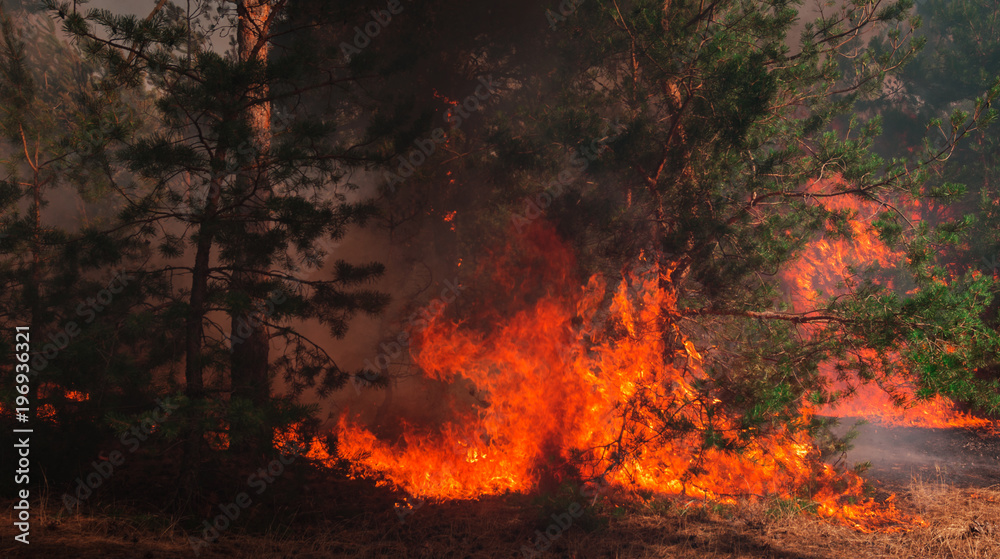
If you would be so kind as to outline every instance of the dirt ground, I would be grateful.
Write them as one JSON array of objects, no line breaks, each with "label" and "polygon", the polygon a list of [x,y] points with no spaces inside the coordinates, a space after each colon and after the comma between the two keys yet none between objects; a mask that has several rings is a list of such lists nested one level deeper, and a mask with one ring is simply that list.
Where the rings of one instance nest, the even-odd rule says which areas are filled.
[{"label": "dirt ground", "polygon": [[[871,466],[865,477],[872,485],[894,492],[905,489],[913,479],[943,481],[953,486],[965,488],[982,488],[1000,484],[1000,435],[996,431],[959,429],[932,429],[909,427],[888,427],[876,424],[864,424],[857,427],[859,434],[847,456],[848,463],[870,462]],[[853,424],[853,420],[842,420],[843,430]]]},{"label": "dirt ground", "polygon": [[362,481],[327,481],[320,472],[298,475],[275,485],[273,499],[247,509],[247,519],[239,519],[213,543],[194,547],[187,537],[199,533],[193,521],[179,521],[123,503],[102,503],[77,514],[68,514],[55,494],[34,506],[30,547],[14,542],[12,502],[4,503],[5,520],[0,526],[0,557],[161,559],[186,557],[223,558],[597,558],[771,558],[804,559],[927,558],[996,559],[1000,552],[1000,437],[967,431],[887,428],[866,425],[848,460],[873,462],[866,476],[880,494],[897,493],[896,507],[920,519],[893,532],[864,533],[836,522],[820,518],[792,502],[748,502],[735,506],[690,506],[684,501],[656,499],[643,503],[600,502],[593,506],[574,507],[574,500],[543,504],[531,496],[513,495],[471,501],[417,504],[413,509],[398,509],[399,496]]}]

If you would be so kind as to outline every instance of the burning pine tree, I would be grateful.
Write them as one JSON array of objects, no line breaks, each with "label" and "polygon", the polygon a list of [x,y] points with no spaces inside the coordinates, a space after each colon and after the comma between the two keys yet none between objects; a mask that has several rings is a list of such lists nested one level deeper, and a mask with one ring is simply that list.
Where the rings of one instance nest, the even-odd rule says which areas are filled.
[{"label": "burning pine tree", "polygon": [[[565,481],[593,482],[625,491],[731,502],[750,495],[809,499],[821,513],[867,528],[902,518],[863,500],[859,476],[826,465],[814,436],[827,427],[821,415],[869,414],[871,407],[844,412],[858,386],[894,387],[892,403],[924,402],[921,414],[944,422],[966,420],[951,403],[988,415],[1000,405],[999,382],[982,373],[998,365],[994,276],[959,272],[941,253],[960,249],[971,222],[939,204],[960,199],[963,189],[933,177],[960,143],[992,119],[996,86],[937,126],[925,148],[883,158],[872,148],[882,129],[876,113],[884,82],[918,51],[912,2],[855,1],[816,16],[790,0],[587,2],[558,17],[494,14],[491,6],[449,1],[370,9],[360,3],[240,1],[232,22],[238,41],[228,57],[212,50],[188,13],[160,2],[150,18],[123,17],[49,0],[46,5],[98,65],[88,100],[123,109],[128,96],[151,97],[147,118],[101,133],[99,169],[107,174],[118,215],[85,234],[97,265],[125,262],[139,278],[127,300],[118,298],[110,353],[139,358],[147,404],[158,389],[151,380],[183,388],[188,398],[163,432],[184,437],[189,486],[199,465],[223,448],[254,454],[276,426],[281,441],[300,436],[289,402],[311,387],[324,396],[350,378],[396,381],[345,369],[303,330],[309,320],[342,337],[352,316],[382,311],[387,297],[365,286],[386,272],[382,263],[327,262],[329,244],[379,215],[402,252],[431,252],[449,277],[459,277],[462,300],[426,316],[411,336],[410,364],[424,382],[444,386],[434,421],[387,417],[374,429],[347,413],[338,421],[337,450],[361,474],[375,474],[415,496],[453,499],[548,488]],[[9,117],[4,138],[26,149],[20,121]],[[16,239],[39,251],[39,219]],[[353,179],[390,176],[392,183],[363,190]],[[51,286],[28,296],[41,315],[41,295],[58,291]],[[363,32],[346,49],[342,34]],[[28,192],[17,191],[5,202],[12,207]],[[308,456],[330,458],[317,443]],[[98,407],[101,397],[77,402]]]},{"label": "burning pine tree", "polygon": [[[372,431],[346,417],[340,423],[340,449],[366,472],[379,472],[390,483],[420,497],[458,498],[525,490],[563,479],[608,480],[621,488],[727,501],[746,496],[802,497],[817,501],[821,512],[858,522],[870,505],[850,505],[860,494],[861,479],[823,464],[812,435],[826,427],[821,415],[843,415],[859,385],[892,392],[853,411],[860,415],[896,403],[934,424],[989,423],[960,414],[950,399],[984,414],[997,410],[998,383],[975,372],[996,363],[997,336],[989,321],[994,279],[978,273],[958,274],[943,267],[939,252],[968,228],[968,221],[934,212],[941,199],[957,200],[963,191],[953,185],[930,188],[931,173],[969,136],[994,117],[989,105],[996,88],[932,132],[945,138],[907,156],[884,160],[870,148],[881,131],[879,117],[858,112],[859,102],[879,99],[885,75],[897,71],[918,49],[909,3],[850,3],[815,21],[800,23],[805,14],[789,2],[641,3],[581,5],[539,56],[546,70],[517,74],[505,81],[498,111],[475,128],[453,131],[454,150],[469,156],[439,160],[441,172],[422,179],[435,187],[434,207],[415,210],[449,218],[435,227],[453,230],[471,300],[444,311],[414,342],[411,365],[430,382],[458,383],[469,390],[444,399],[451,416],[432,422],[406,421]],[[409,205],[419,198],[404,192],[396,197]],[[501,219],[480,209],[498,206]],[[496,73],[513,69],[482,64]]]}]

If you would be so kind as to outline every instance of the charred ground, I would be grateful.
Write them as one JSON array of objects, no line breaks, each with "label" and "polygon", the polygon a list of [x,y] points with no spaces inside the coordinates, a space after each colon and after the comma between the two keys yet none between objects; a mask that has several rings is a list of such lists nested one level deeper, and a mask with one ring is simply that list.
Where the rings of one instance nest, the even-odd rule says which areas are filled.
[{"label": "charred ground", "polygon": [[[996,557],[1000,550],[996,537],[1000,528],[1000,435],[983,431],[863,425],[847,460],[872,462],[865,476],[877,501],[895,494],[896,506],[924,521],[892,532],[864,533],[811,514],[809,502],[788,500],[744,501],[734,506],[677,499],[628,500],[610,491],[596,500],[583,497],[568,485],[543,495],[507,495],[476,500],[438,502],[414,500],[368,480],[350,480],[343,474],[299,460],[260,495],[250,492],[255,502],[216,542],[202,549],[198,557],[293,558],[349,557],[456,558],[523,557],[534,548],[538,557],[584,558],[749,557],[773,558],[896,557]],[[91,500],[72,515],[63,507],[58,490],[50,491],[34,524],[31,547],[4,543],[0,552],[5,557],[179,558],[195,556],[188,538],[199,534],[199,523],[218,513],[219,505],[230,502],[256,468],[254,464],[230,462],[204,474],[214,480],[215,490],[201,497],[192,514],[181,519],[161,513],[171,497],[171,460],[148,456],[133,461]],[[582,512],[547,545],[540,536],[576,502]],[[2,536],[12,536],[11,522],[3,522]]]}]

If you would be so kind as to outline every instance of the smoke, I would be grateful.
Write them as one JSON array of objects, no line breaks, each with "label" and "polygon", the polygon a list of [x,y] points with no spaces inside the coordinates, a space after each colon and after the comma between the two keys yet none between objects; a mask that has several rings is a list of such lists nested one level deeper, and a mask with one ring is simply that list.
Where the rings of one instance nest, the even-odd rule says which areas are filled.
[{"label": "smoke", "polygon": [[842,418],[839,424],[832,429],[836,436],[845,436],[852,427],[858,432],[852,446],[846,453],[845,458],[848,464],[871,463],[867,477],[878,485],[894,490],[905,488],[913,479],[944,481],[955,486],[984,487],[995,483],[997,464],[1000,459],[1000,439],[975,430],[887,426],[868,423],[858,423],[852,418]]}]

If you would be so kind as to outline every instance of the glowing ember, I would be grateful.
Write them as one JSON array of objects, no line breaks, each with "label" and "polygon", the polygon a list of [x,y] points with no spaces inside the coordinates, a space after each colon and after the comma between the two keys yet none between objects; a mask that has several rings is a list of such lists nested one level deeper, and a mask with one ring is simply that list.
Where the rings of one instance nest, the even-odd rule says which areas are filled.
[{"label": "glowing ember", "polygon": [[[907,521],[891,504],[885,507],[860,499],[862,480],[852,473],[841,473],[821,462],[803,421],[797,426],[759,434],[740,453],[708,442],[715,435],[736,433],[738,425],[691,387],[706,378],[700,353],[675,325],[676,298],[670,287],[671,271],[653,269],[642,275],[627,275],[607,302],[604,280],[595,276],[582,288],[568,275],[573,259],[550,231],[539,226],[494,260],[494,281],[523,287],[516,298],[534,302],[509,317],[490,316],[479,328],[437,319],[413,341],[412,358],[428,378],[452,383],[472,381],[472,396],[449,401],[454,419],[435,428],[404,423],[399,441],[387,442],[345,416],[339,424],[341,453],[357,465],[357,474],[379,473],[391,484],[415,496],[448,499],[527,491],[569,478],[603,479],[616,487],[730,503],[749,496],[807,497],[817,502],[819,514],[841,519],[866,530]],[[530,277],[506,278],[501,270],[523,270],[516,259],[528,258],[535,266]]]},{"label": "glowing ember", "polygon": [[[58,396],[68,401],[83,402],[90,400],[90,395],[84,392],[78,391],[67,390],[55,383],[50,382],[46,382],[39,385],[37,395],[39,399],[50,399]],[[35,417],[42,420],[50,422],[57,422],[58,418],[58,410],[55,405],[48,403],[40,404],[35,412]],[[0,404],[0,414],[4,414],[7,410]]]},{"label": "glowing ember", "polygon": [[89,395],[83,392],[77,391],[67,391],[64,393],[64,397],[69,400],[80,402],[89,400]]},{"label": "glowing ember", "polygon": [[214,450],[219,451],[223,451],[228,449],[230,445],[228,430],[228,426],[224,424],[221,427],[222,430],[218,431],[212,431],[204,433],[204,441]]},{"label": "glowing ember", "polygon": [[274,429],[273,442],[275,448],[288,453],[302,456],[309,459],[323,462],[331,459],[324,442],[317,437],[311,437],[304,434],[302,423],[296,423],[284,429]]}]

